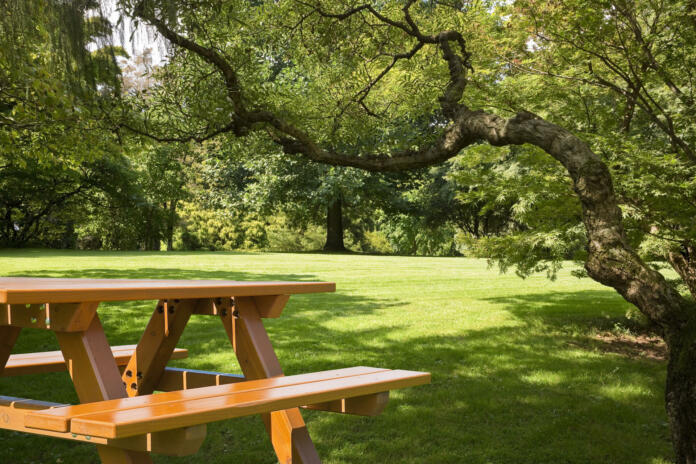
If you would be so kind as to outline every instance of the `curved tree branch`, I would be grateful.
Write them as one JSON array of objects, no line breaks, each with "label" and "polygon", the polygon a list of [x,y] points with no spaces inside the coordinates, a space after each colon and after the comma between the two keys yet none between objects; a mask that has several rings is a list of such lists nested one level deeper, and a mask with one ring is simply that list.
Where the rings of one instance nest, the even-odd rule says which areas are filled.
[{"label": "curved tree branch", "polygon": [[439,102],[450,123],[436,140],[429,146],[414,150],[351,156],[322,148],[309,134],[272,112],[261,109],[248,112],[244,107],[238,78],[229,63],[218,53],[176,33],[160,20],[147,16],[140,16],[155,25],[160,32],[175,44],[196,54],[213,65],[222,73],[231,96],[234,100],[238,121],[223,128],[217,132],[266,129],[287,154],[301,154],[311,160],[330,164],[356,167],[374,171],[396,171],[434,165],[455,156],[468,146],[484,142],[496,146],[531,144],[544,150],[563,165],[572,179],[575,192],[580,200],[589,241],[586,268],[592,278],[615,289],[628,301],[634,304],[655,323],[664,329],[680,327],[687,323],[693,310],[688,302],[668,284],[662,275],[645,264],[632,249],[626,239],[611,176],[607,167],[586,143],[566,130],[527,112],[522,112],[509,119],[482,111],[471,110],[460,102],[467,83],[467,72],[470,68],[468,55],[463,37],[457,31],[445,31],[432,35],[426,35],[416,28],[408,10],[414,1],[407,2],[403,10],[407,22],[396,21],[381,14],[367,3],[342,13],[329,13],[321,9],[320,5],[298,0],[301,4],[312,7],[320,16],[342,20],[357,14],[369,13],[384,23],[400,29],[423,45],[434,44],[440,47],[443,59],[448,63],[450,80]]}]

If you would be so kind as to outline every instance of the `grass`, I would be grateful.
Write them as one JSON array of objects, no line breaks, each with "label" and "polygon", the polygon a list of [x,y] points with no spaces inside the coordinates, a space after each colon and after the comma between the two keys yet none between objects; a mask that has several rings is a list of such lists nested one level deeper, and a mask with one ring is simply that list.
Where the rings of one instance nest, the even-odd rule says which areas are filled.
[{"label": "grass", "polygon": [[[596,328],[624,315],[628,307],[619,296],[589,280],[577,280],[565,270],[554,283],[539,274],[524,280],[489,269],[484,261],[458,258],[424,258],[313,254],[67,252],[28,250],[0,252],[1,276],[274,280],[324,280],[337,282],[337,293],[293,296],[281,318],[265,323],[286,374],[360,365],[430,371],[433,385],[394,392],[386,411],[376,419],[309,411],[302,412],[324,463],[668,463],[673,458],[663,404],[665,363],[604,353],[586,342]],[[199,455],[183,458],[156,456],[155,463],[274,463],[275,459],[259,418],[253,417],[212,424]],[[92,446],[0,431],[0,463],[97,463]],[[201,317],[192,319],[179,345],[189,349],[190,357],[171,364],[202,369],[239,372],[219,321]],[[136,343],[153,307],[153,302],[103,303],[101,313],[111,344]],[[0,379],[0,394],[63,402],[77,401],[67,374],[59,374]],[[58,349],[53,334],[25,329],[14,351],[23,352]]]}]

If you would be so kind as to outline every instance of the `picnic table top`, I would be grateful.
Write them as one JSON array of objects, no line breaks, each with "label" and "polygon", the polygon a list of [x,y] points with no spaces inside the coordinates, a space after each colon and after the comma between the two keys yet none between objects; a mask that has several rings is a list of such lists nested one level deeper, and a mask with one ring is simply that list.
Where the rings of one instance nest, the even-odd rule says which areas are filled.
[{"label": "picnic table top", "polygon": [[246,296],[286,295],[308,293],[331,292],[335,291],[335,282],[289,282],[210,280],[161,280],[139,279],[87,279],[51,278],[0,277],[0,304],[25,304],[68,303],[98,301],[149,300],[170,299],[185,299]]}]

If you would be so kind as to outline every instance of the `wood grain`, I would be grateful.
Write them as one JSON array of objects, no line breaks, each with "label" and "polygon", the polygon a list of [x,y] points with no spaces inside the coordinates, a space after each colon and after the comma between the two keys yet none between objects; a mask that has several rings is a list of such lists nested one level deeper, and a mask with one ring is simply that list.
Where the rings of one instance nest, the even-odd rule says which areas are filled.
[{"label": "wood grain", "polygon": [[[127,396],[125,388],[121,381],[119,371],[115,361],[109,344],[96,312],[89,327],[85,332],[55,332],[79,399],[83,403],[94,402]],[[128,450],[102,445],[97,445],[97,450],[103,464],[153,464],[148,453]]]},{"label": "wood grain", "polygon": [[[2,374],[4,377],[64,371],[68,369],[61,351],[52,351],[50,352],[41,352],[11,355]],[[135,351],[136,345],[111,346],[112,353],[118,366],[125,366],[128,362]],[[182,359],[188,357],[188,351],[177,347],[172,354],[171,359]]]},{"label": "wood grain", "polygon": [[27,416],[27,426],[56,431],[69,431],[69,420],[79,416],[108,411],[123,411],[172,402],[186,402],[194,400],[235,394],[245,392],[318,382],[381,372],[386,369],[366,367],[354,367],[292,376],[282,376],[265,379],[252,380],[224,385],[201,388],[125,398],[120,398],[92,403],[74,405],[42,411],[38,414]]},{"label": "wood grain", "polygon": [[242,296],[250,296],[285,295],[335,291],[335,283],[325,282],[248,282],[217,280],[171,280],[119,279],[71,279],[49,278],[15,278],[5,277],[0,279],[0,303],[22,304],[69,303],[92,301],[191,299]]},{"label": "wood grain", "polygon": [[[182,400],[142,405],[138,407],[97,412],[70,417],[70,432],[109,438],[116,438],[189,426],[249,415],[292,408],[307,403],[318,403],[348,397],[369,395],[392,389],[415,386],[430,382],[430,377],[427,373],[393,370],[378,372],[320,381],[244,391],[195,399],[189,398]],[[216,389],[226,389],[244,384],[234,384],[220,387],[210,387]],[[151,395],[153,399],[161,395]]]},{"label": "wood grain", "polygon": [[[260,379],[284,375],[260,316],[267,308],[257,308],[258,299],[247,297],[237,297],[235,301],[234,311],[221,319],[235,350],[236,355],[246,379]],[[281,464],[312,464],[321,462],[298,408],[262,414],[262,417],[278,459]]]},{"label": "wood grain", "polygon": [[0,325],[0,375],[2,375],[6,366],[6,364],[10,358],[12,350],[21,331],[21,328],[17,327],[3,326]]},{"label": "wood grain", "polygon": [[199,300],[180,300],[176,299],[159,301],[141,338],[122,375],[122,379],[129,396],[144,395],[152,393],[163,374],[166,364],[170,359],[195,307]]}]

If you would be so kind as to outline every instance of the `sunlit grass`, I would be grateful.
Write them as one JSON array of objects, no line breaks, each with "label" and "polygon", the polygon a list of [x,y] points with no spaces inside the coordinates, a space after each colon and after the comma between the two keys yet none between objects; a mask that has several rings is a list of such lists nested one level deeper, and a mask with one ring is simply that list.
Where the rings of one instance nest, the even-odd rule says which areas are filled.
[{"label": "sunlit grass", "polygon": [[[24,250],[0,252],[0,275],[110,278],[152,278],[270,280],[324,280],[337,282],[337,293],[296,296],[291,299],[282,318],[265,322],[287,375],[354,365],[380,366],[433,372],[433,383],[429,386],[394,392],[385,413],[373,419],[309,411],[303,413],[324,463],[667,463],[672,457],[663,403],[664,364],[579,348],[574,342],[585,337],[598,322],[622,316],[628,307],[613,291],[562,272],[554,283],[537,274],[525,280],[490,269],[483,260],[312,254],[179,253],[91,253]],[[213,424],[200,454],[185,458],[156,457],[156,463],[269,463],[276,462],[260,419],[253,417]],[[90,446],[0,431],[0,463],[96,463],[96,453]],[[210,318],[193,318],[179,345],[189,349],[190,357],[172,364],[202,369],[234,372],[239,370],[219,322]],[[153,302],[104,303],[101,313],[111,344],[135,343],[153,308]],[[77,401],[66,373],[0,380],[0,394],[63,402]],[[20,352],[58,349],[51,333],[25,330],[15,351]]]}]

